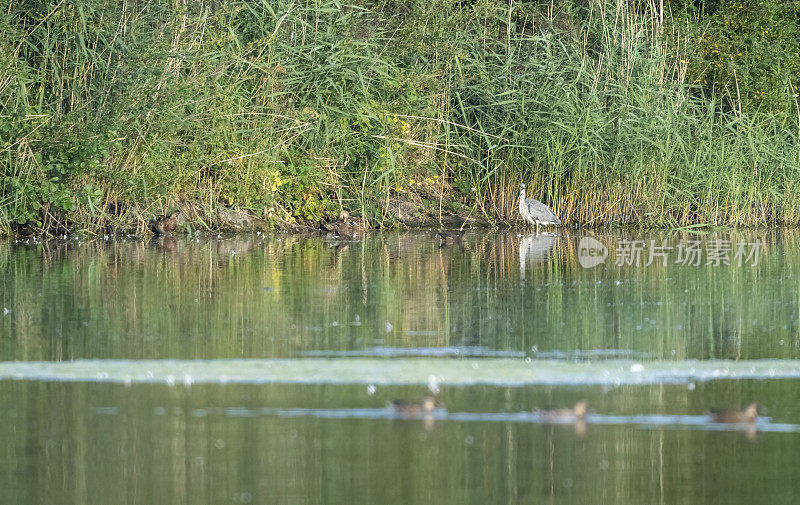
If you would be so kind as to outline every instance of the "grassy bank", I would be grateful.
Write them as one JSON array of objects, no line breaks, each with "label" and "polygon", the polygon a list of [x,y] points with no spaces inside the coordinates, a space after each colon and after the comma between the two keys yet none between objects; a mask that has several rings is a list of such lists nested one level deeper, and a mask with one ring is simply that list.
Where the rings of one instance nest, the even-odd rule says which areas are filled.
[{"label": "grassy bank", "polygon": [[194,227],[212,226],[216,208],[248,209],[272,224],[320,219],[345,209],[383,223],[392,200],[424,201],[441,213],[473,208],[492,219],[514,220],[518,182],[525,182],[568,223],[662,226],[711,223],[749,226],[800,221],[800,117],[797,92],[800,81],[800,2],[663,2],[575,0],[561,2],[364,0],[319,2],[278,0],[149,1],[45,0],[7,4],[0,21],[0,230],[144,230],[148,219],[176,206],[191,208]]}]

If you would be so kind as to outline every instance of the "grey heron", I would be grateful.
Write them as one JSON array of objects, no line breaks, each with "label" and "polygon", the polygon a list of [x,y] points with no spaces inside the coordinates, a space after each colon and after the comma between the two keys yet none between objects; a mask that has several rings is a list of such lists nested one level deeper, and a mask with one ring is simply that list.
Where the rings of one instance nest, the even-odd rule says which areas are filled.
[{"label": "grey heron", "polygon": [[536,226],[537,235],[541,225],[560,225],[561,222],[549,207],[535,199],[525,198],[525,184],[520,184],[520,195],[519,206],[520,214],[525,221]]}]

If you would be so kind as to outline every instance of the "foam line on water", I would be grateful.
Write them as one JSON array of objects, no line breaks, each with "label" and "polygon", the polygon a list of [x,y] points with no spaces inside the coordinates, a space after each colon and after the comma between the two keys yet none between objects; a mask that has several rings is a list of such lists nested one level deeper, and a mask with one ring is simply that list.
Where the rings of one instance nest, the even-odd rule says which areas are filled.
[{"label": "foam line on water", "polygon": [[716,360],[659,361],[607,360],[584,362],[569,362],[554,360],[503,358],[390,358],[301,358],[293,359],[149,360],[83,360],[60,362],[0,362],[0,380],[18,380],[125,383],[163,383],[168,385],[217,384],[261,384],[265,383],[318,384],[427,385],[433,379],[441,386],[498,385],[507,386],[544,385],[589,385],[676,384],[725,379],[775,379],[800,378],[800,360],[752,360],[738,361]]},{"label": "foam line on water", "polygon": [[429,357],[484,357],[525,358],[525,353],[521,351],[509,350],[494,350],[484,346],[453,346],[431,347],[411,347],[405,348],[381,346],[376,346],[358,350],[314,350],[302,352],[304,356],[313,357]]}]

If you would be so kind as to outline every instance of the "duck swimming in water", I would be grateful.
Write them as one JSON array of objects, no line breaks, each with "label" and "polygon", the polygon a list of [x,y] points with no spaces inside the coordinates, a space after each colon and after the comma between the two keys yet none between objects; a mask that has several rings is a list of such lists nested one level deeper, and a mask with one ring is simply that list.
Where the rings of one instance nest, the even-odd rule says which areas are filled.
[{"label": "duck swimming in water", "polygon": [[177,228],[177,219],[181,211],[177,210],[169,214],[163,215],[156,218],[152,225],[152,230],[155,234],[164,236],[172,234]]},{"label": "duck swimming in water", "polygon": [[588,403],[585,401],[580,401],[576,403],[572,409],[541,410],[536,412],[546,421],[551,422],[584,421],[588,410]]},{"label": "duck swimming in water", "polygon": [[750,403],[743,411],[729,410],[712,410],[711,415],[711,421],[715,423],[727,423],[738,424],[755,423],[758,416],[758,407],[757,403]]},{"label": "duck swimming in water", "polygon": [[434,412],[436,408],[436,400],[433,396],[429,396],[419,403],[410,402],[403,400],[395,400],[389,404],[395,414],[411,417],[426,414],[430,414]]},{"label": "duck swimming in water", "polygon": [[461,245],[464,232],[463,230],[441,230],[437,232],[437,234],[441,240],[440,244],[441,246],[458,244]]},{"label": "duck swimming in water", "polygon": [[351,240],[356,238],[358,231],[360,231],[362,227],[360,223],[352,219],[350,215],[346,210],[342,210],[338,216],[338,220],[321,224],[322,228],[335,236]]}]

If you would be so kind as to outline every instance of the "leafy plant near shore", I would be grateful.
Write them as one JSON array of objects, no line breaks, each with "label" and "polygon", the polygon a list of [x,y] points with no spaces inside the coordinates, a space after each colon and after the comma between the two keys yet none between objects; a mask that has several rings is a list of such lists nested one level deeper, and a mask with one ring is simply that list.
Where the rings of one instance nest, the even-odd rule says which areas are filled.
[{"label": "leafy plant near shore", "polygon": [[352,0],[309,3],[285,0],[138,2],[40,0],[9,5],[0,27],[0,230],[78,227],[88,231],[139,227],[152,215],[183,201],[208,210],[220,205],[244,207],[269,219],[313,220],[337,214],[341,207],[381,221],[389,199],[415,194],[474,205],[489,217],[513,221],[518,182],[528,182],[532,194],[553,206],[563,220],[595,224],[682,225],[696,222],[742,225],[799,222],[800,114],[797,91],[800,31],[797,2],[760,1],[666,2],[663,13],[655,3],[602,0],[557,2],[477,0],[471,1]]},{"label": "leafy plant near shore", "polygon": [[677,25],[675,29],[691,30],[694,40],[687,75],[689,82],[700,84],[728,106],[744,112],[759,110],[779,113],[796,107],[796,96],[800,88],[800,0],[734,0],[722,2],[675,2],[671,22]]}]

